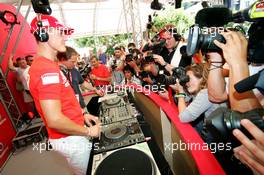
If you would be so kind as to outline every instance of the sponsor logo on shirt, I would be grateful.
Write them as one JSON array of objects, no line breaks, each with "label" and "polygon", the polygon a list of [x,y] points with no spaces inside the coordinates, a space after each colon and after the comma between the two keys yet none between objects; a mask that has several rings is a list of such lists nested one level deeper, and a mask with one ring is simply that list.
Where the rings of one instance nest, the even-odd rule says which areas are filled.
[{"label": "sponsor logo on shirt", "polygon": [[57,73],[46,73],[41,76],[42,82],[43,85],[56,84],[60,82],[59,79],[59,74]]},{"label": "sponsor logo on shirt", "polygon": [[70,86],[69,82],[61,70],[60,73],[62,77],[62,82],[65,86],[66,87]]}]

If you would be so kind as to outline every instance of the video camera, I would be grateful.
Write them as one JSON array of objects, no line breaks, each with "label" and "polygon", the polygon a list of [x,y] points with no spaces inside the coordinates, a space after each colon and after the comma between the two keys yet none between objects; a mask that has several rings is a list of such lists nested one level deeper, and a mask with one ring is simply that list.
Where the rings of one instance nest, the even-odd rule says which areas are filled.
[{"label": "video camera", "polygon": [[[264,3],[263,1],[259,2],[256,2],[248,8],[242,11],[238,12],[234,14],[228,8],[222,7],[217,7],[207,8],[200,10],[197,14],[195,18],[195,25],[190,28],[189,33],[187,48],[187,55],[191,56],[201,49],[204,53],[209,52],[219,52],[222,50],[216,46],[213,42],[215,39],[222,43],[226,43],[224,37],[220,34],[228,29],[223,26],[231,22],[239,23],[247,21],[253,22],[248,32],[249,39],[248,50],[248,61],[255,63],[264,63],[264,59],[262,59],[264,43],[264,38],[263,34],[264,30],[264,15],[263,11]],[[235,28],[227,28],[230,30],[241,31],[242,28],[237,27]],[[243,30],[242,33],[246,33]]]},{"label": "video camera", "polygon": [[220,142],[227,142],[229,141],[233,142],[234,137],[232,137],[232,133],[233,129],[240,129],[247,137],[252,138],[250,134],[244,127],[240,125],[240,121],[243,119],[247,119],[249,120],[253,123],[260,129],[264,132],[264,122],[262,118],[264,114],[264,109],[254,109],[250,111],[242,113],[237,111],[233,111],[224,107],[220,107],[211,113],[205,120],[205,125],[207,130],[212,136],[214,141],[219,143]]},{"label": "video camera", "polygon": [[187,75],[184,67],[176,67],[172,69],[172,76],[167,76],[163,73],[159,73],[157,80],[159,84],[162,84],[167,86],[168,85],[172,85],[176,84],[176,80],[178,79],[181,86],[185,86],[188,81],[189,83],[189,76]]}]

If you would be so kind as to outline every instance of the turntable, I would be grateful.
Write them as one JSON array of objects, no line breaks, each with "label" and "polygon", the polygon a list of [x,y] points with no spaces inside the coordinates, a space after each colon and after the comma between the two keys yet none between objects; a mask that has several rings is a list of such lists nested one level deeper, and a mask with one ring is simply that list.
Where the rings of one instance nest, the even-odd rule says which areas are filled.
[{"label": "turntable", "polygon": [[95,154],[107,151],[126,146],[145,141],[145,139],[144,135],[136,118],[132,118],[132,119],[125,120],[106,125],[102,126],[102,130],[101,137],[100,141],[96,142],[95,143],[95,148],[94,150]]},{"label": "turntable", "polygon": [[95,155],[93,159],[92,171],[92,175],[120,175],[118,174],[127,175],[160,175],[160,174],[159,170],[151,153],[147,143],[143,141],[143,143],[138,144],[119,149],[100,154]]}]

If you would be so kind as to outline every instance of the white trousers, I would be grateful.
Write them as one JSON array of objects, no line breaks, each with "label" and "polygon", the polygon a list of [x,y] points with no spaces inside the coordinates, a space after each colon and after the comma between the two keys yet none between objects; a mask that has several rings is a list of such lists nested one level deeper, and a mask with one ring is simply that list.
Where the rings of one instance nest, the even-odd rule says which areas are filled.
[{"label": "white trousers", "polygon": [[80,136],[68,136],[68,137],[57,139],[49,139],[49,141],[52,146],[52,150],[56,151],[57,152],[67,159],[68,163],[70,167],[73,171],[75,175],[86,175],[87,168],[91,150],[92,148],[92,144],[86,137]]}]

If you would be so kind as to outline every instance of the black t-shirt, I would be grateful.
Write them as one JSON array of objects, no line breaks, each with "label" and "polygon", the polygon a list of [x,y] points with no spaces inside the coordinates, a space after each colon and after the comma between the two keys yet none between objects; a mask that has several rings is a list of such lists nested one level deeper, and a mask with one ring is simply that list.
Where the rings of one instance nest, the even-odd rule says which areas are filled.
[{"label": "black t-shirt", "polygon": [[[170,64],[175,52],[176,48],[171,52],[170,53],[166,47],[164,47],[161,52],[160,55],[163,57],[164,61],[168,63],[169,64]],[[182,55],[180,59],[181,59],[179,63],[179,66],[184,67],[189,66],[187,65],[191,65],[192,61],[192,57],[191,56],[183,55]]]},{"label": "black t-shirt", "polygon": [[81,107],[82,108],[86,107],[84,100],[84,99],[80,90],[79,85],[83,83],[84,81],[84,80],[81,75],[79,71],[75,68],[74,68],[71,70],[67,69],[67,67],[61,64],[59,66],[61,70],[69,82],[74,91],[74,92],[77,97],[75,98],[78,98],[79,103]]}]

